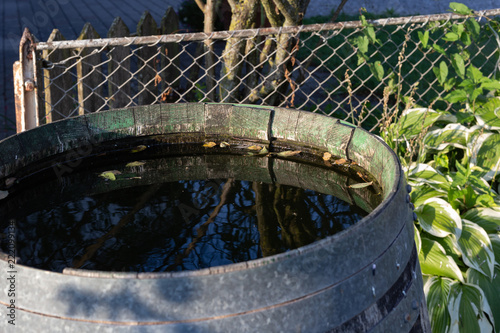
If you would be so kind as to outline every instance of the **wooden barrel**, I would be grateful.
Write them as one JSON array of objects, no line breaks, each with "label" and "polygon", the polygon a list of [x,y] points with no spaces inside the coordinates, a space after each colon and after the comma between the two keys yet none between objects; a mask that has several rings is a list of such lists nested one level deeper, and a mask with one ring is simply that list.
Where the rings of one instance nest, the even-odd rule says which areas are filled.
[{"label": "wooden barrel", "polygon": [[[92,154],[99,154],[115,140],[160,135],[189,136],[193,141],[215,136],[241,138],[276,144],[294,144],[326,151],[338,157],[353,161],[372,173],[383,189],[384,201],[368,215],[350,228],[327,238],[285,253],[246,262],[192,271],[159,273],[138,273],[106,272],[66,269],[60,274],[13,263],[7,254],[1,254],[0,271],[14,275],[15,297],[0,293],[0,305],[7,306],[14,302],[15,328],[23,332],[57,331],[66,332],[377,332],[430,332],[419,264],[414,242],[413,213],[408,200],[408,189],[397,157],[378,137],[333,118],[296,110],[273,107],[208,103],[204,104],[167,104],[138,107],[95,113],[51,123],[10,137],[0,142],[0,189],[6,192],[15,179],[40,167],[50,168],[48,157],[58,156],[73,163]],[[367,202],[357,189],[345,188],[347,195],[362,206]],[[12,328],[5,316],[0,325],[1,332]],[[299,182],[301,173],[295,174]]]}]

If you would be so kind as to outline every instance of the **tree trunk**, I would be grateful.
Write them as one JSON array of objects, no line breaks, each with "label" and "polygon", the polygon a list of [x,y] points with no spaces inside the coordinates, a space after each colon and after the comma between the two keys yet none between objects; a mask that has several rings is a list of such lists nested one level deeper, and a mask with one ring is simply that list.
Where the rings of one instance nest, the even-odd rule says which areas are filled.
[{"label": "tree trunk", "polygon": [[[269,76],[250,94],[250,101],[254,102],[261,98],[266,98],[266,104],[273,105],[278,105],[290,84],[285,81],[289,80],[288,74],[292,71],[293,62],[290,61],[298,48],[293,48],[294,40],[290,34],[282,34],[274,37],[277,39],[276,52],[270,55],[265,53],[262,56],[270,57],[269,62],[270,66],[269,73],[275,73]],[[270,0],[263,0],[262,3],[268,19],[273,27],[288,26],[295,26],[300,25],[308,4],[309,0]],[[265,48],[268,53],[269,48]]]},{"label": "tree trunk", "polygon": [[[223,62],[221,71],[220,94],[220,101],[229,103],[238,102],[238,88],[242,66],[242,57],[245,50],[246,42],[239,38],[229,38],[222,56]],[[256,8],[259,2],[255,0],[228,0],[231,7],[232,15],[230,30],[238,30],[251,28],[254,23]]]}]

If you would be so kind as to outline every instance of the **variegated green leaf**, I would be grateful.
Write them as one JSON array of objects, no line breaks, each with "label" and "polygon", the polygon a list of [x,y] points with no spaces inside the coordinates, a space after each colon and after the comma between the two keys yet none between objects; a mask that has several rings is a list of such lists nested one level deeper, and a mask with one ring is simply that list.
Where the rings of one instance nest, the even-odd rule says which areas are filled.
[{"label": "variegated green leaf", "polygon": [[408,178],[419,184],[436,184],[449,189],[451,182],[448,178],[438,171],[429,165],[427,164],[422,163],[418,164],[408,172]]},{"label": "variegated green leaf", "polygon": [[419,230],[417,229],[415,225],[414,226],[414,239],[416,246],[417,253],[420,253],[422,244],[421,243],[421,239]]},{"label": "variegated green leaf", "polygon": [[466,265],[475,269],[491,279],[493,276],[495,258],[489,237],[485,230],[478,225],[465,219],[462,219],[462,232],[460,237],[457,237],[457,246],[461,251],[463,260]]},{"label": "variegated green leaf", "polygon": [[495,333],[499,333],[500,331],[500,267],[495,267],[495,272],[492,280],[473,269],[469,269],[467,272],[467,282],[474,284],[480,287],[483,293],[487,306],[483,306],[483,308],[488,309],[495,325]]},{"label": "variegated green leaf", "polygon": [[448,332],[450,326],[451,320],[447,305],[450,288],[450,285],[454,282],[451,279],[438,277],[433,276],[426,281],[424,285],[424,290],[426,297],[428,311],[430,319],[432,332]]},{"label": "variegated green leaf", "polygon": [[492,249],[496,259],[495,265],[499,267],[500,267],[500,235],[498,234],[489,234],[490,241],[492,246]]},{"label": "variegated green leaf", "polygon": [[423,204],[417,207],[416,212],[420,226],[429,233],[437,237],[444,237],[450,234],[452,234],[459,238],[462,230],[462,220],[458,214],[447,201],[439,198],[431,198],[426,200]]},{"label": "variegated green leaf", "polygon": [[463,281],[463,277],[459,267],[458,266],[451,256],[447,255],[445,249],[438,242],[422,237],[421,240],[421,250],[419,253],[419,260],[422,272],[426,274],[449,277],[458,280]]},{"label": "variegated green leaf", "polygon": [[424,139],[424,141],[426,148],[436,150],[444,150],[446,147],[451,146],[463,149],[466,149],[466,145],[468,140],[469,134],[469,129],[461,124],[449,124],[444,128],[435,130],[428,132]]},{"label": "variegated green leaf", "polygon": [[500,130],[500,99],[496,98],[489,98],[487,102],[481,105],[476,109],[475,116],[478,124],[483,127],[490,130]]},{"label": "variegated green leaf", "polygon": [[[479,208],[474,208],[469,210],[462,215],[462,218],[466,219],[477,224],[483,228],[487,233],[500,231],[500,207],[493,207],[485,208],[481,207]],[[500,258],[497,258],[497,261],[500,261]]]},{"label": "variegated green leaf", "polygon": [[471,164],[471,166],[477,166],[485,170],[486,170],[483,176],[487,181],[492,180],[494,176],[500,172],[500,134],[494,133],[483,133],[473,139],[469,147],[470,152],[469,153]]},{"label": "variegated green leaf", "polygon": [[426,184],[419,186],[415,186],[413,190],[410,195],[411,197],[411,202],[417,207],[421,205],[424,201],[430,198],[443,197],[447,197],[447,192],[440,190],[435,189],[427,184]]},{"label": "variegated green leaf", "polygon": [[450,332],[457,332],[469,333],[474,332],[481,332],[481,328],[478,321],[479,317],[484,316],[482,308],[482,298],[480,289],[475,285],[463,283],[455,281],[450,286],[448,309],[451,317],[451,323]]},{"label": "variegated green leaf", "polygon": [[410,138],[421,133],[422,129],[423,128],[431,126],[437,119],[441,115],[434,110],[426,108],[414,108],[403,112],[398,122],[399,132],[398,134],[407,138]]}]

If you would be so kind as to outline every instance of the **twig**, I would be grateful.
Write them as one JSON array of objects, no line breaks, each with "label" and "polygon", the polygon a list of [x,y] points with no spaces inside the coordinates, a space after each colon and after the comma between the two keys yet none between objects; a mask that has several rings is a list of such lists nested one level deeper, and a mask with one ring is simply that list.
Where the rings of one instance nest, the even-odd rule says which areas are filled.
[{"label": "twig", "polygon": [[234,178],[229,178],[224,185],[219,204],[214,208],[207,221],[202,224],[197,230],[197,234],[195,238],[191,242],[182,254],[177,255],[175,262],[167,267],[166,271],[170,271],[182,263],[184,259],[188,257],[191,252],[195,247],[200,240],[205,236],[209,225],[214,222],[219,213],[223,206],[227,204],[230,194],[234,184]]},{"label": "twig", "polygon": [[150,187],[147,192],[144,193],[136,204],[131,211],[130,211],[123,217],[120,220],[113,228],[104,235],[97,239],[95,243],[87,247],[84,255],[80,259],[73,263],[72,268],[78,268],[82,267],[85,263],[93,257],[98,250],[102,247],[106,240],[112,237],[116,234],[127,224],[133,220],[136,213],[154,196],[161,186],[162,185],[156,184]]}]

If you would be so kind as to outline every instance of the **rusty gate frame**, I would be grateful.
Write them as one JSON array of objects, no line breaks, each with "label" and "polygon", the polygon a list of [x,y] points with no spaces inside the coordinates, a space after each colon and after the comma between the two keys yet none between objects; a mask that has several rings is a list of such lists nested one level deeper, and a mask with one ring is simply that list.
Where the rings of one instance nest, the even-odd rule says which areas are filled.
[{"label": "rusty gate frame", "polygon": [[30,32],[28,28],[25,28],[21,39],[19,48],[20,60],[16,61],[13,66],[14,84],[17,133],[33,128],[39,125],[39,118],[37,112],[38,108],[37,101],[37,87],[35,78],[36,72],[36,61],[34,36]]}]

